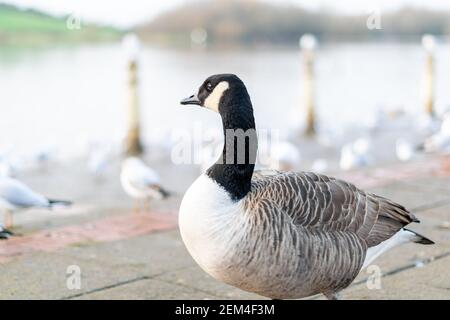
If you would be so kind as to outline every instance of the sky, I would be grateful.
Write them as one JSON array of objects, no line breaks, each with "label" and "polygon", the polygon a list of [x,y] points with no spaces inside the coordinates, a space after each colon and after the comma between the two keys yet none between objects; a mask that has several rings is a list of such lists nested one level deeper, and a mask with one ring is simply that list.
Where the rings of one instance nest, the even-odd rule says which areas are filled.
[{"label": "sky", "polygon": [[[113,25],[119,27],[127,28],[146,21],[162,12],[186,2],[196,0],[114,0],[110,1],[102,0],[0,0],[0,2],[12,4],[27,8],[34,8],[58,15],[76,14],[86,21]],[[370,13],[376,10],[385,11],[394,10],[407,5],[438,10],[445,10],[450,11],[450,1],[438,0],[339,0],[263,0],[266,2],[288,4],[295,4],[313,10],[319,10],[323,8],[346,14],[353,14]]]}]

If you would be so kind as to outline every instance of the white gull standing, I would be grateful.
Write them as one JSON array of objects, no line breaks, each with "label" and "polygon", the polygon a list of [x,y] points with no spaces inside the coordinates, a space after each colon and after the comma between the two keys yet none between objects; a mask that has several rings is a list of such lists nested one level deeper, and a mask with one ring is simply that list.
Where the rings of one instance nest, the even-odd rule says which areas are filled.
[{"label": "white gull standing", "polygon": [[10,228],[13,223],[12,218],[12,214],[20,210],[31,208],[46,208],[50,209],[55,206],[61,205],[62,206],[67,206],[71,204],[71,202],[63,200],[57,200],[49,199],[35,192],[26,185],[18,180],[10,177],[0,177],[0,210],[4,212],[4,224],[6,228]]},{"label": "white gull standing", "polygon": [[352,143],[347,144],[342,147],[340,161],[339,165],[342,170],[349,170],[355,168],[363,167],[368,165],[370,161],[368,153],[370,148],[370,141],[364,138],[360,138]]},{"label": "white gull standing", "polygon": [[135,200],[135,210],[137,211],[140,201],[147,205],[150,200],[160,200],[166,198],[171,194],[161,186],[159,174],[148,166],[140,159],[136,157],[130,157],[125,159],[122,165],[120,180],[123,188],[126,193]]},{"label": "white gull standing", "polygon": [[443,119],[439,131],[427,138],[424,145],[425,151],[430,152],[450,152],[450,112],[446,112],[443,117]]},{"label": "white gull standing", "polygon": [[270,160],[270,168],[276,170],[286,171],[290,171],[299,166],[301,158],[300,152],[297,147],[293,144],[287,141],[282,141],[277,143],[272,147],[271,152],[269,156]]}]

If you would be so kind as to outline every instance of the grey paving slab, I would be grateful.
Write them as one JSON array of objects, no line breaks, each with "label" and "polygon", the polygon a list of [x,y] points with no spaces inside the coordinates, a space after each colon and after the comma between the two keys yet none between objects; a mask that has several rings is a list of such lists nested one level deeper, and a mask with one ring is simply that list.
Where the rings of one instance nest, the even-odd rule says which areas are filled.
[{"label": "grey paving slab", "polygon": [[[11,262],[0,265],[0,299],[59,299],[66,296],[90,290],[128,279],[132,279],[140,275],[140,269],[134,266],[112,266],[94,261],[77,258],[68,257],[53,253],[35,253]],[[74,265],[79,266],[81,273],[81,286],[80,290],[69,290],[67,285],[68,275],[68,267]]]},{"label": "grey paving slab", "polygon": [[156,277],[156,279],[160,279],[171,283],[188,286],[205,292],[224,299],[264,299],[261,296],[243,291],[228,285],[222,283],[212,278],[197,266],[193,266],[193,267],[166,273]]},{"label": "grey paving slab", "polygon": [[[260,297],[223,284],[213,279],[198,267],[187,252],[180,238],[178,230],[156,233],[124,240],[105,243],[82,243],[62,249],[54,253],[46,253],[34,254],[0,266],[0,282],[3,289],[0,298],[38,299],[43,298],[56,299],[94,290],[101,290],[83,297],[83,298],[101,299],[110,297],[112,299],[152,299],[194,297],[199,299],[208,298],[256,299]],[[416,229],[438,242],[436,246],[423,246],[410,244],[393,249],[375,262],[383,272],[388,272],[417,260],[427,258],[450,250],[447,230],[436,228],[431,213],[423,212],[422,225],[417,225]],[[66,268],[72,264],[80,265],[83,274],[81,291],[68,290],[66,286]],[[102,288],[142,277],[156,277],[148,280],[161,280],[164,284],[148,281],[148,285],[156,289],[146,289],[144,280],[121,285],[114,288],[102,290]],[[368,275],[363,271],[357,280],[365,279]],[[441,289],[434,289],[437,295]],[[127,294],[129,287],[131,291]]]},{"label": "grey paving slab", "polygon": [[185,300],[196,299],[218,299],[216,297],[200,291],[187,287],[165,282],[160,280],[146,279],[128,284],[84,295],[74,298],[75,299],[81,299],[94,300],[98,299],[119,300],[128,300],[126,299],[143,300],[170,299],[180,300],[179,299]]},{"label": "grey paving slab", "polygon": [[[443,205],[432,208],[425,210],[418,215],[421,217],[428,217],[439,220],[441,226],[442,222],[449,221],[450,221],[450,204],[446,204],[448,205]],[[449,231],[450,233],[450,228]]]},{"label": "grey paving slab", "polygon": [[[178,230],[171,230],[105,243],[86,242],[78,243],[51,253],[33,253],[0,265],[0,299],[57,299],[75,295],[81,299],[256,299],[260,297],[223,284],[213,279],[200,269],[188,254],[180,238]],[[78,174],[63,177],[64,167],[56,168],[51,179],[39,173],[24,180],[47,195],[64,198],[70,194],[77,203],[73,210],[66,213],[29,211],[18,218],[19,230],[26,232],[82,223],[111,215],[125,214],[132,204],[121,189],[117,177],[119,167],[115,166],[104,181],[95,181],[80,169]],[[431,177],[412,181],[399,182],[369,190],[403,204],[411,209],[422,208],[416,213],[423,222],[410,227],[436,241],[435,246],[423,246],[410,244],[393,249],[375,262],[385,274],[416,262],[450,251],[450,232],[442,223],[450,220],[450,178]],[[359,299],[421,299],[425,298],[440,299],[449,299],[449,279],[450,260],[446,258],[426,264],[423,268],[408,269],[382,279],[382,290],[368,290],[365,284],[355,285],[344,292],[344,298]],[[191,169],[180,185],[177,180],[177,172],[163,163],[159,169],[170,182],[168,188],[180,194],[168,202],[154,203],[154,209],[177,210],[182,192],[199,173]],[[67,269],[68,265],[78,265],[82,272],[82,290],[67,290]],[[364,279],[369,275],[362,271],[357,280]],[[72,188],[82,184],[84,188]]]},{"label": "grey paving slab", "polygon": [[450,299],[450,257],[432,262],[420,268],[414,268],[389,276],[381,278],[381,289],[375,289],[369,290],[365,283],[345,289],[341,298],[348,299]]},{"label": "grey paving slab", "polygon": [[135,237],[118,241],[103,243],[83,243],[60,250],[60,254],[77,259],[79,258],[94,261],[102,265],[111,266],[134,266],[140,269],[143,275],[151,276],[163,272],[193,266],[195,263],[189,255],[184,246],[180,238],[178,230],[163,232],[158,232],[147,235]]},{"label": "grey paving slab", "polygon": [[441,193],[434,190],[430,190],[425,187],[421,188],[414,186],[413,187],[405,183],[395,183],[390,185],[368,188],[366,190],[381,196],[385,197],[403,205],[410,210],[412,210],[428,205],[430,205],[445,201],[449,200],[448,201],[450,204],[450,194]]},{"label": "grey paving slab", "polygon": [[423,190],[428,190],[428,192],[433,192],[440,193],[446,195],[450,195],[450,177],[430,176],[432,177],[425,177],[420,179],[412,180],[405,181],[404,184]]},{"label": "grey paving slab", "polygon": [[[450,239],[448,231],[438,227],[440,219],[434,219],[432,215],[422,212],[418,216],[421,220],[421,224],[411,224],[408,226],[410,229],[420,233],[436,242],[434,245],[423,245],[411,243],[396,247],[385,253],[375,260],[372,264],[379,266],[382,272],[386,273],[413,263],[418,263],[421,261],[450,252]],[[364,269],[358,276],[356,280],[357,281],[367,277],[368,275]]]}]

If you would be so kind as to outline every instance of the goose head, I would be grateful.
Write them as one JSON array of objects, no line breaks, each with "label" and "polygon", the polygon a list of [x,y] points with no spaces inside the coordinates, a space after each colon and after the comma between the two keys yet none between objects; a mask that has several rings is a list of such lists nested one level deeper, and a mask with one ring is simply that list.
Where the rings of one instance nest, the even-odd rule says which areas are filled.
[{"label": "goose head", "polygon": [[207,175],[225,189],[233,200],[238,200],[243,198],[250,191],[251,185],[251,179],[256,161],[257,147],[258,144],[252,104],[248,93],[243,81],[233,74],[218,74],[208,77],[202,84],[197,93],[181,101],[181,105],[197,105],[211,110],[220,114],[222,121],[224,137],[224,143],[222,153],[217,161],[206,172]]},{"label": "goose head", "polygon": [[253,111],[251,102],[246,88],[242,80],[234,74],[217,74],[207,78],[200,87],[197,93],[179,102],[183,105],[197,105],[211,110],[220,114],[222,118],[226,118],[231,115],[238,115],[241,117],[253,118]]}]

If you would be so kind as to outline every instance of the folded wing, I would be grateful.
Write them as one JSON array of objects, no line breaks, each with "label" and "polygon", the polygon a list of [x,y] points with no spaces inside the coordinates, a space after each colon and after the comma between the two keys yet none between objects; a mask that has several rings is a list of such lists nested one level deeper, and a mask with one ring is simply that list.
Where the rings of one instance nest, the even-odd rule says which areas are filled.
[{"label": "folded wing", "polygon": [[350,183],[323,175],[305,172],[294,173],[290,172],[264,171],[266,172],[255,172],[252,187],[252,191],[248,201],[255,199],[265,198],[278,207],[282,212],[290,217],[295,225],[312,230],[315,229],[323,231],[339,231],[353,233],[365,241],[368,247],[374,246],[391,237],[404,226],[412,222],[418,222],[417,218],[402,206],[385,198],[361,190]]}]

